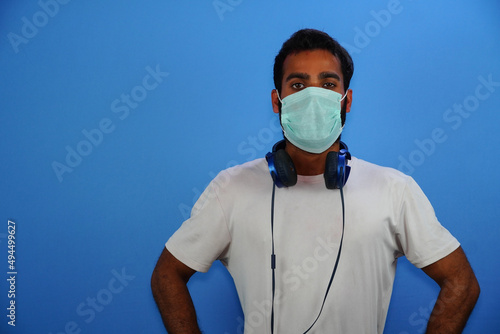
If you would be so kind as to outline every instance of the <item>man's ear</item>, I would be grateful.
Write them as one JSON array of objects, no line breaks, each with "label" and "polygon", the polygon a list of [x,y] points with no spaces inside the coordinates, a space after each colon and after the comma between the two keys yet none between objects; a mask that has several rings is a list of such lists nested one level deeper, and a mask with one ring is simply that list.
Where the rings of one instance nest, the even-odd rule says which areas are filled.
[{"label": "man's ear", "polygon": [[347,94],[345,98],[346,100],[346,113],[349,113],[351,108],[352,102],[352,89],[348,89]]},{"label": "man's ear", "polygon": [[273,110],[274,113],[279,113],[280,111],[280,107],[279,109],[280,102],[278,98],[278,93],[276,89],[273,89],[271,93],[272,102]]}]

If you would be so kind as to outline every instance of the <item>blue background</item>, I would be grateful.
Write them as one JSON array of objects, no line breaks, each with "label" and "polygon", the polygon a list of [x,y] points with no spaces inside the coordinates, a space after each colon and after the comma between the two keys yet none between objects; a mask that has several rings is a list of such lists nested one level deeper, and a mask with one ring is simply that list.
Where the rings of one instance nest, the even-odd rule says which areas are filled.
[{"label": "blue background", "polygon": [[[324,30],[340,41],[352,54],[356,69],[351,86],[354,102],[342,137],[356,157],[411,173],[429,197],[442,223],[461,241],[483,289],[465,333],[500,333],[500,317],[498,189],[500,98],[500,4],[496,1],[313,1],[270,2],[237,0],[203,1],[117,1],[103,2],[42,0],[38,1],[2,1],[0,17],[0,252],[0,333],[161,333],[165,331],[150,292],[149,277],[166,240],[184,221],[199,194],[220,169],[263,156],[281,136],[271,106],[273,59],[284,41],[297,29],[308,27]],[[196,274],[189,284],[202,328],[208,333],[241,333],[242,315],[231,278],[218,262],[207,274]],[[421,333],[437,293],[437,285],[403,258],[399,265],[385,333],[408,334]],[[7,221],[16,221],[16,327],[8,326]]]}]

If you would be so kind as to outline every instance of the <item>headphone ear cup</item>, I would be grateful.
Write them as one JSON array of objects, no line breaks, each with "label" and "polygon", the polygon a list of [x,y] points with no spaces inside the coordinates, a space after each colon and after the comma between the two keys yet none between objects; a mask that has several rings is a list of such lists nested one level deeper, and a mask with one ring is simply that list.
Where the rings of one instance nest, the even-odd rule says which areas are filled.
[{"label": "headphone ear cup", "polygon": [[332,151],[327,154],[325,165],[325,169],[324,174],[325,184],[328,189],[338,189],[339,187],[337,180],[338,180],[338,152],[334,152]]},{"label": "headphone ear cup", "polygon": [[297,174],[292,160],[285,150],[281,149],[274,152],[274,162],[277,175],[282,184],[286,187],[294,186],[297,182]]}]

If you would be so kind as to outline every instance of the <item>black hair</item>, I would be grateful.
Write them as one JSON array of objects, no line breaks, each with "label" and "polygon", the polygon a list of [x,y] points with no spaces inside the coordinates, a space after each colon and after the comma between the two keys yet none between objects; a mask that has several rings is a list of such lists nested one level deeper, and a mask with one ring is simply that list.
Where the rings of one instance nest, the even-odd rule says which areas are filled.
[{"label": "black hair", "polygon": [[347,91],[354,71],[354,67],[352,59],[348,52],[334,39],[324,32],[313,29],[303,29],[294,33],[288,40],[284,42],[281,49],[275,58],[274,69],[274,81],[275,87],[281,95],[283,72],[283,63],[288,55],[302,51],[321,49],[330,51],[340,61],[343,78],[344,89]]}]

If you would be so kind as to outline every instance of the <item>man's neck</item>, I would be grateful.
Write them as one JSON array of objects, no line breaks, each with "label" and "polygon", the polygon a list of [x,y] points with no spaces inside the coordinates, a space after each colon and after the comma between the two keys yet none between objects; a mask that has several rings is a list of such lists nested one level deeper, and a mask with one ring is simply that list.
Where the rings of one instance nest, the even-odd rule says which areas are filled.
[{"label": "man's neck", "polygon": [[328,149],[324,152],[318,154],[312,153],[307,152],[300,149],[292,144],[287,140],[285,149],[291,158],[293,162],[298,175],[306,175],[306,176],[323,174],[325,169],[325,165],[326,157],[329,152],[334,151],[338,152],[340,147],[339,145],[339,141],[337,141]]}]

